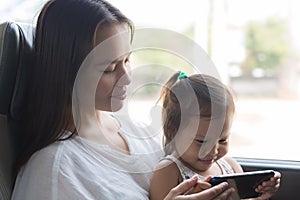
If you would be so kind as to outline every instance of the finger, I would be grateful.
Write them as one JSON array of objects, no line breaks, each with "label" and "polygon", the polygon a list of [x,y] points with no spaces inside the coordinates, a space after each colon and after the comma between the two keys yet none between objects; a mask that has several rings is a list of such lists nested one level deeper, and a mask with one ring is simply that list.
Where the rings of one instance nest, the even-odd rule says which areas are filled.
[{"label": "finger", "polygon": [[264,183],[258,186],[258,188],[263,188],[276,187],[274,186],[279,185],[279,183],[273,182],[264,182]]},{"label": "finger", "polygon": [[273,193],[263,193],[262,195],[254,199],[257,200],[265,200],[271,198],[273,195]]},{"label": "finger", "polygon": [[170,192],[176,195],[187,193],[189,191],[196,185],[198,180],[198,176],[195,176],[190,179],[184,181],[172,189]]},{"label": "finger", "polygon": [[197,187],[202,188],[200,189],[205,190],[211,188],[211,184],[207,183],[208,182],[199,181],[197,185]]},{"label": "finger", "polygon": [[268,189],[256,190],[257,193],[265,194],[263,193],[272,193],[273,194],[278,191],[278,188],[266,188]]},{"label": "finger", "polygon": [[193,189],[189,191],[186,193],[184,194],[191,194],[200,192],[207,189],[211,188],[211,185],[209,183],[201,181],[198,181],[198,182]]},{"label": "finger", "polygon": [[225,191],[226,192],[221,193],[218,197],[213,199],[214,200],[229,200],[229,199],[234,192],[235,190],[232,188],[230,188]]},{"label": "finger", "polygon": [[281,178],[281,173],[276,171],[274,177],[275,178]]},{"label": "finger", "polygon": [[262,194],[262,195],[266,200],[266,198],[270,198],[272,196],[278,191],[279,187],[279,185],[275,185],[277,186],[271,187],[263,188],[259,190],[257,188],[255,191]]},{"label": "finger", "polygon": [[[193,196],[197,198],[194,199],[198,199],[201,200],[202,198],[206,200],[213,200],[211,199],[218,200],[223,200],[227,199],[234,190],[233,188],[226,190],[228,187],[228,183],[226,182],[224,182],[216,186],[210,188],[206,190],[196,194],[193,194]],[[204,197],[206,198],[203,198]]]},{"label": "finger", "polygon": [[280,186],[280,179],[278,179],[274,181],[270,181],[264,182],[261,184],[256,188],[258,190],[256,191],[269,190],[270,187],[272,189],[277,188],[277,190]]},{"label": "finger", "polygon": [[269,182],[270,181],[274,182],[281,178],[281,173],[279,172],[275,172],[274,176],[270,178],[268,178],[270,179],[263,182]]},{"label": "finger", "polygon": [[280,183],[280,179],[278,178],[279,179],[272,177],[271,180],[262,182],[257,188],[262,189],[260,188],[270,187],[274,187],[278,185],[279,187]]},{"label": "finger", "polygon": [[267,182],[280,183],[280,177],[273,177],[268,181],[264,181]]},{"label": "finger", "polygon": [[279,188],[279,186],[275,185],[277,186],[271,187],[266,187],[260,188],[256,188],[255,191],[259,193],[263,193],[270,192],[275,193]]},{"label": "finger", "polygon": [[205,182],[209,182],[211,180],[212,176],[210,175],[206,177],[203,181]]}]

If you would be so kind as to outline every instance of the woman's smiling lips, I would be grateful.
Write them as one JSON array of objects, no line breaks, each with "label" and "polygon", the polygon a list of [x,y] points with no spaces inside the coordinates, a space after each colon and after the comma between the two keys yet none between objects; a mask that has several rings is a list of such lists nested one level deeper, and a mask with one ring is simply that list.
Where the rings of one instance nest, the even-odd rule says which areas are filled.
[{"label": "woman's smiling lips", "polygon": [[125,100],[127,96],[127,92],[125,91],[123,92],[117,93],[112,95],[112,98],[120,100]]}]

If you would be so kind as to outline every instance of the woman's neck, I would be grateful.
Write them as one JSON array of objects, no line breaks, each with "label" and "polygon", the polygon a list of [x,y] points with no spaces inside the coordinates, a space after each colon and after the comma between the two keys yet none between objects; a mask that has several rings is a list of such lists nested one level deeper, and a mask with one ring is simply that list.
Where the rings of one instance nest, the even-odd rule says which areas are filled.
[{"label": "woman's neck", "polygon": [[97,120],[97,124],[93,124],[85,130],[83,130],[79,131],[83,134],[79,134],[80,136],[85,138],[91,141],[101,144],[105,144],[109,146],[114,149],[119,150],[125,153],[129,154],[129,148],[127,142],[124,137],[120,134],[121,124],[117,119],[113,117],[110,113],[101,111],[97,111],[96,116]]}]

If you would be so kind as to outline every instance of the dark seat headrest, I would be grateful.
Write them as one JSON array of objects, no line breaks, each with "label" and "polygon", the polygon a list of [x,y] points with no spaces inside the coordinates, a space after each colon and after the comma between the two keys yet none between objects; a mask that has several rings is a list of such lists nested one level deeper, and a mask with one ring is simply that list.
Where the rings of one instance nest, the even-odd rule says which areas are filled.
[{"label": "dark seat headrest", "polygon": [[28,67],[30,67],[32,60],[32,56],[33,38],[34,28],[31,26],[33,25],[10,22],[7,22],[0,24],[0,114],[8,115],[13,118],[17,119],[21,111],[20,110],[22,106],[23,98],[25,93],[26,81],[27,77],[26,72],[28,72]]}]

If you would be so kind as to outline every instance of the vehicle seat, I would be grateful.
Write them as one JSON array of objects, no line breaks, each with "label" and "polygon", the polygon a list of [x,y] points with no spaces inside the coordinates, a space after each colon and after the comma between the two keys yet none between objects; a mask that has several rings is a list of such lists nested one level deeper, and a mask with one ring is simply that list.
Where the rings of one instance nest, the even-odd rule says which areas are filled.
[{"label": "vehicle seat", "polygon": [[17,150],[18,139],[18,135],[21,131],[19,127],[20,119],[24,105],[22,105],[26,91],[26,82],[28,71],[32,58],[33,27],[31,25],[12,22],[7,22],[0,24],[0,200],[8,200],[10,199],[14,181],[12,166]]}]

